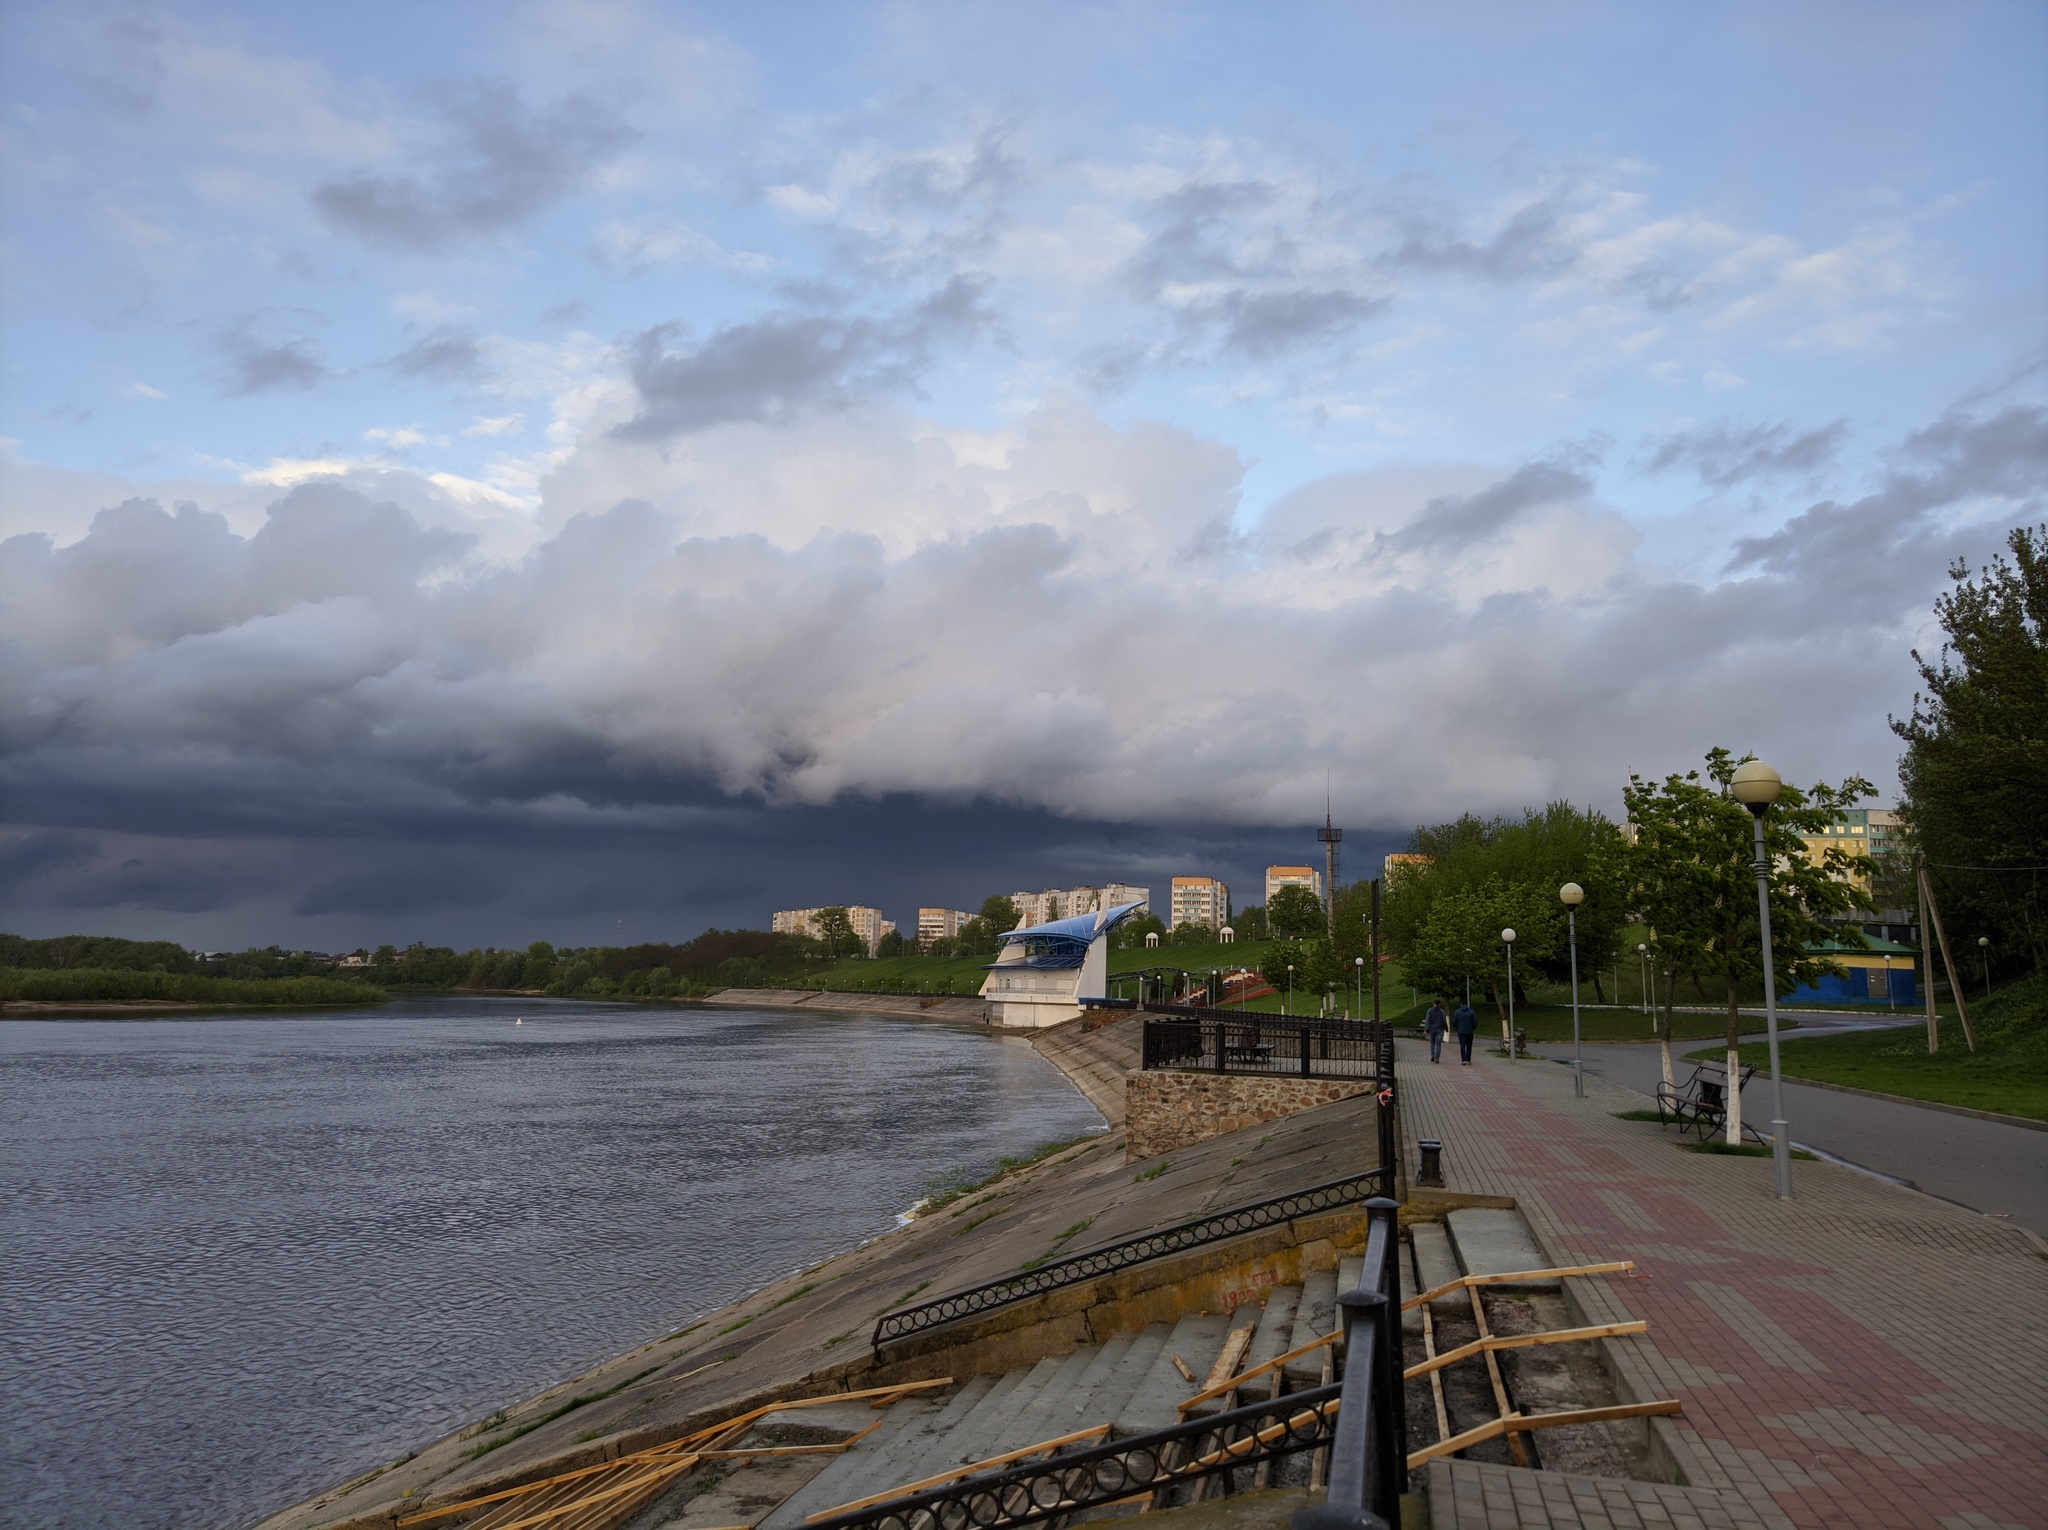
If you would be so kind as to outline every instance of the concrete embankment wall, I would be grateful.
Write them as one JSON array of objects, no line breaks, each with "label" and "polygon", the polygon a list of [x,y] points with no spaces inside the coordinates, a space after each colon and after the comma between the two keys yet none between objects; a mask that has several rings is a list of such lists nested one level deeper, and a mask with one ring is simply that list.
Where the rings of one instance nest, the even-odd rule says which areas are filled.
[{"label": "concrete embankment wall", "polygon": [[702,1001],[707,1004],[757,1008],[801,1009],[812,1012],[845,1012],[916,1016],[987,1023],[989,1009],[980,997],[841,992],[814,990],[734,988],[723,990]]},{"label": "concrete embankment wall", "polygon": [[[1314,1109],[1252,1131],[1224,1135],[1138,1167],[1125,1164],[1122,1134],[1110,1130],[1005,1176],[862,1246],[770,1283],[738,1302],[690,1321],[691,1291],[679,1277],[674,1294],[678,1330],[418,1450],[417,1454],[273,1517],[265,1530],[368,1530],[433,1505],[528,1482],[658,1444],[758,1403],[898,1379],[999,1369],[1188,1308],[1224,1310],[1333,1260],[1361,1234],[1356,1212],[1329,1213],[1123,1272],[874,1353],[869,1340],[877,1314],[1230,1206],[1262,1200],[1372,1168],[1371,1101],[1354,1099]],[[1106,1075],[1121,1042],[1114,1025],[1092,1034],[1076,1028],[1064,1046]]]}]

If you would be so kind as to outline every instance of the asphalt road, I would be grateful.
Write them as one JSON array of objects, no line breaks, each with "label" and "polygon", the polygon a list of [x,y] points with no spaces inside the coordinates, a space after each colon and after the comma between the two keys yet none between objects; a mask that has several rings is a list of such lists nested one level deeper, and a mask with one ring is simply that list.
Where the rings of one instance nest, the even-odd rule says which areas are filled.
[{"label": "asphalt road", "polygon": [[[1821,1089],[1789,1081],[1784,1085],[1786,1113],[1794,1143],[1989,1215],[1996,1215],[2048,1239],[2048,1133],[1928,1108]],[[1651,1096],[1661,1076],[1659,1049],[1652,1043],[1587,1046],[1583,1051],[1587,1071]],[[1744,1091],[1744,1119],[1768,1133],[1771,1113],[1769,1078],[1760,1073]],[[1798,1035],[1808,1037],[1831,1030],[1869,1028],[1871,1021],[1845,1020],[1834,1024],[1802,1014]],[[1711,1043],[1687,1040],[1674,1046],[1674,1068],[1682,1081],[1692,1065],[1683,1062],[1684,1055]],[[1568,1061],[1569,1045],[1536,1044],[1531,1050]],[[1795,1197],[1800,1164],[1793,1165]]]}]

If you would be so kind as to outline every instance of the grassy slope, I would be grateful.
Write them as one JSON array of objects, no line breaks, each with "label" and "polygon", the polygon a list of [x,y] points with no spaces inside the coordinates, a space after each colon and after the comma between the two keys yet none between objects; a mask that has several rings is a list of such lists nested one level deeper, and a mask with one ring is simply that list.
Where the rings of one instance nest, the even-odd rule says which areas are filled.
[{"label": "grassy slope", "polygon": [[312,977],[260,980],[233,979],[112,969],[34,969],[0,968],[0,1000],[91,1002],[152,1000],[191,1003],[279,1006],[354,1005],[384,1002],[389,996],[384,990],[367,984]]},{"label": "grassy slope", "polygon": [[[2048,979],[2034,978],[2008,986],[1971,1010],[1980,1050],[1971,1055],[1952,1012],[1943,1016],[1940,1053],[1928,1055],[1925,1023],[1832,1037],[1795,1039],[1780,1044],[1785,1075],[2048,1121]],[[1743,1061],[1767,1068],[1767,1048],[1760,1044],[1743,1047]]]}]

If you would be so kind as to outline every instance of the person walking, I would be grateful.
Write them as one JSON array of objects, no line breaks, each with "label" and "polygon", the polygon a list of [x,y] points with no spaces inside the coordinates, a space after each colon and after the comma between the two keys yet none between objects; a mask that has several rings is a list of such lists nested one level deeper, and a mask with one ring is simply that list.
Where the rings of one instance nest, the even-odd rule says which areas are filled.
[{"label": "person walking", "polygon": [[1478,1022],[1476,1013],[1467,1001],[1456,1010],[1451,1019],[1451,1025],[1458,1038],[1461,1065],[1470,1066],[1473,1044]]},{"label": "person walking", "polygon": [[1430,1061],[1434,1064],[1440,1062],[1441,1052],[1449,1026],[1448,1018],[1439,998],[1433,997],[1424,1022],[1424,1030],[1430,1047]]}]

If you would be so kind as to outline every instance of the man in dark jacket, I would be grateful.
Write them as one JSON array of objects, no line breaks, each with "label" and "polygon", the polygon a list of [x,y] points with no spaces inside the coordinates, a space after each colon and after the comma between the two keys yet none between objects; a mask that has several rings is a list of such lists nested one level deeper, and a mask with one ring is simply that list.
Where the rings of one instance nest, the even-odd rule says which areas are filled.
[{"label": "man in dark jacket", "polygon": [[1447,1016],[1441,1005],[1440,999],[1434,997],[1426,1014],[1423,1028],[1429,1043],[1430,1062],[1439,1063],[1446,1034],[1449,1028]]},{"label": "man in dark jacket", "polygon": [[1460,1006],[1452,1017],[1451,1023],[1459,1041],[1461,1065],[1470,1066],[1473,1042],[1477,1026],[1477,1016],[1468,1001]]}]

